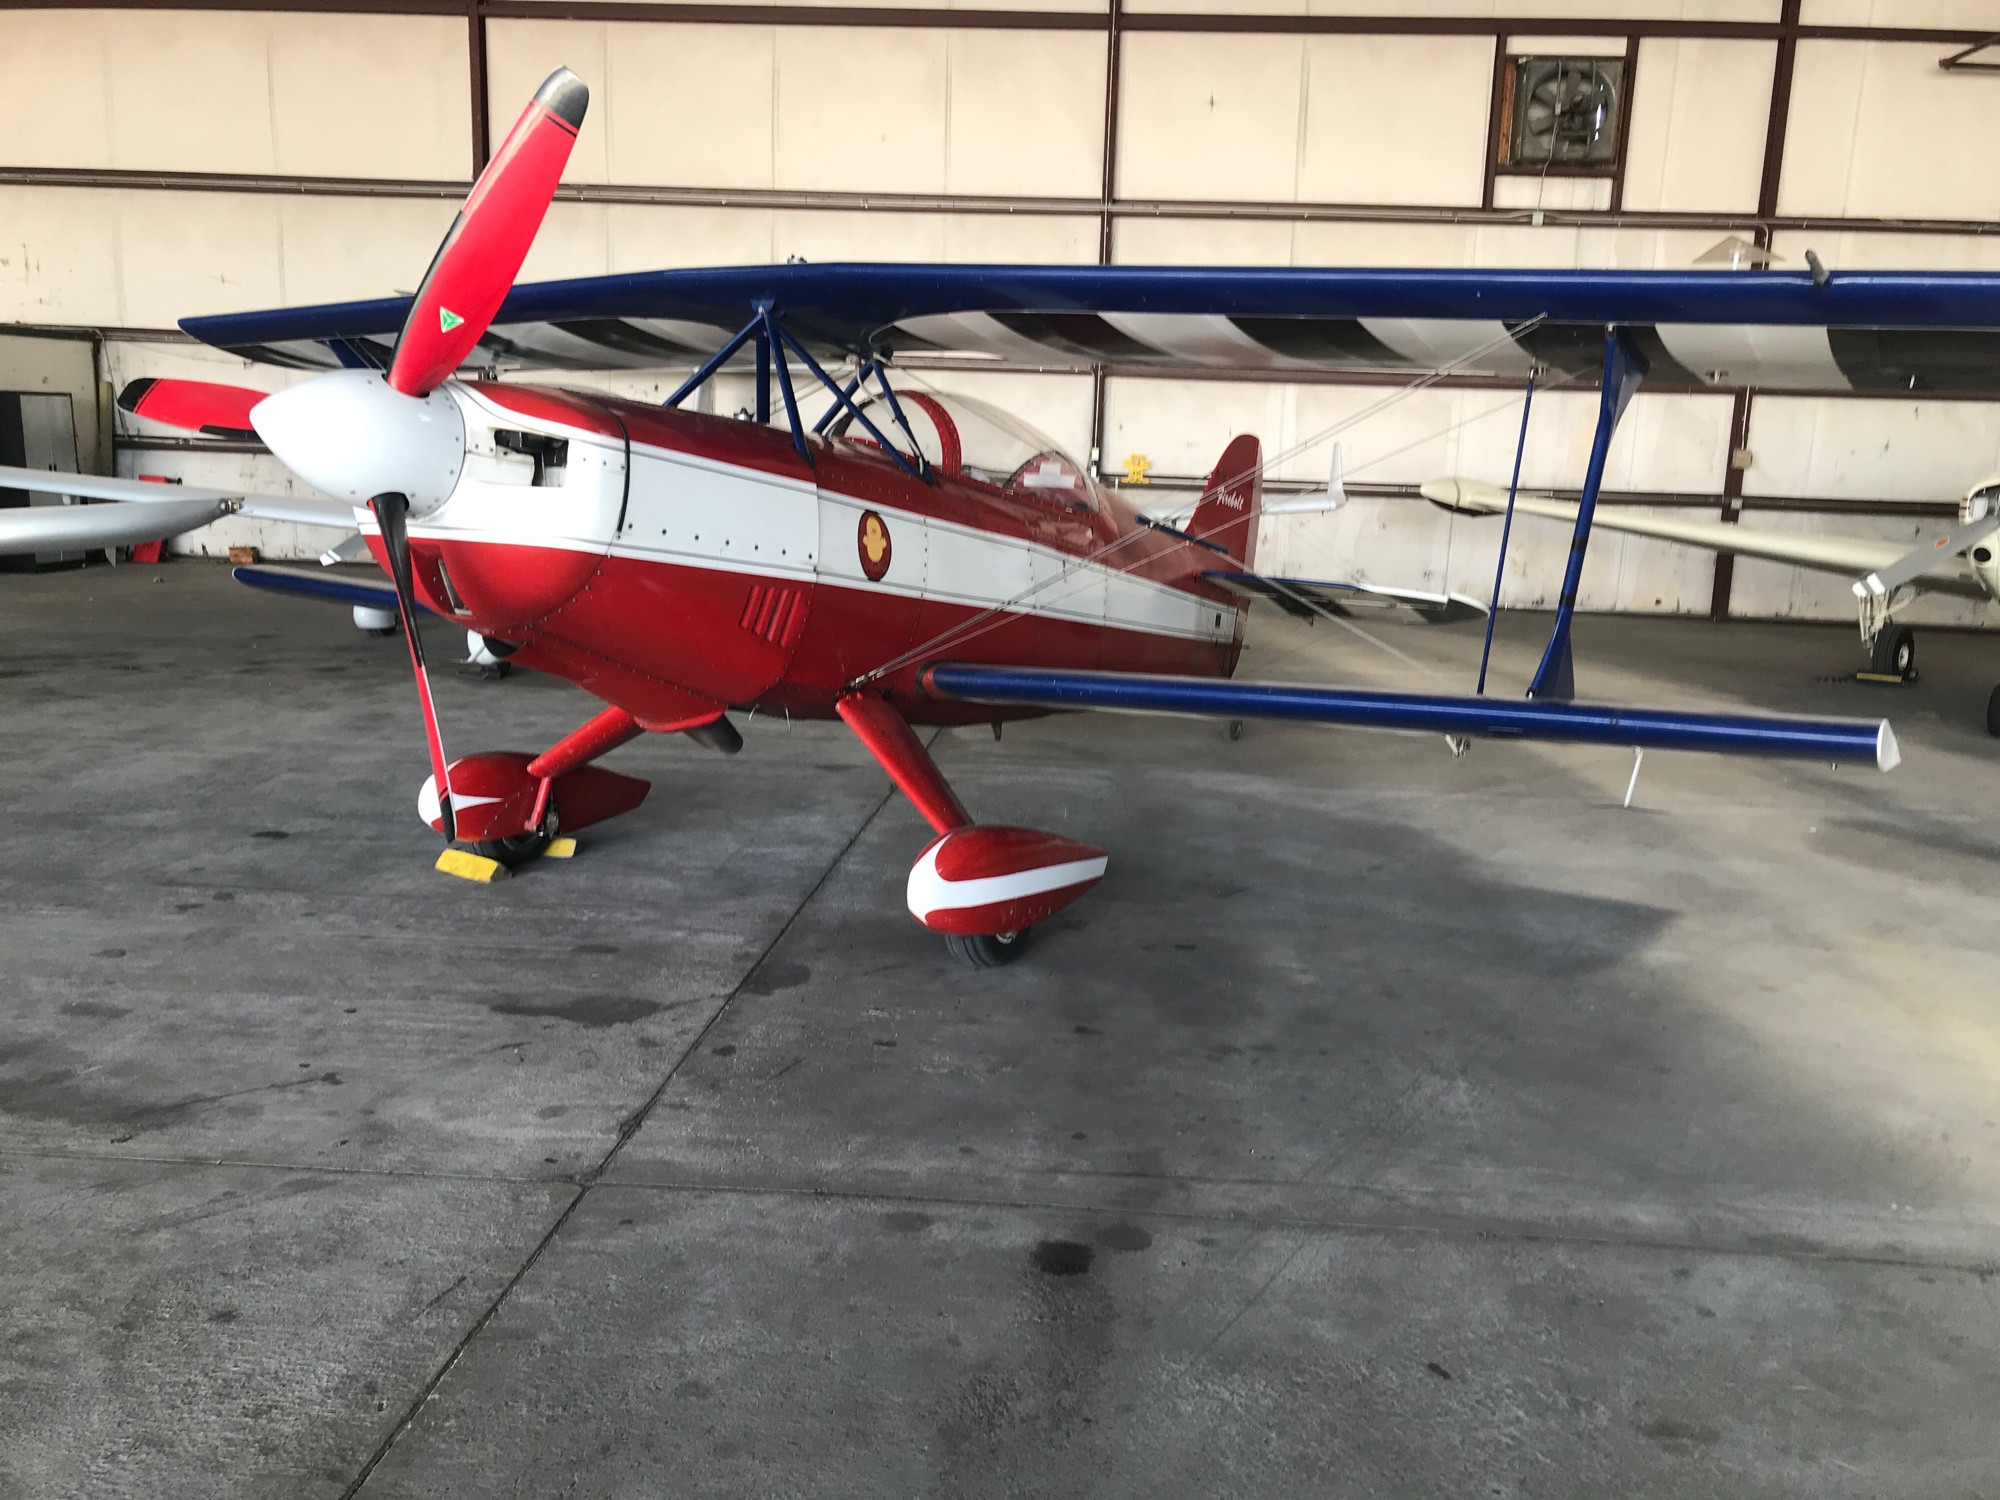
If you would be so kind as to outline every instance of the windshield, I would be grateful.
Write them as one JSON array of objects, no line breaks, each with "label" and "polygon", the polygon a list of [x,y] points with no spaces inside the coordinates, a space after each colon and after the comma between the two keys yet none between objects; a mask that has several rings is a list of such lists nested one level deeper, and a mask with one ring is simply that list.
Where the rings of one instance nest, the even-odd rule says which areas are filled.
[{"label": "windshield", "polygon": [[[908,453],[912,434],[923,457],[948,477],[967,478],[1065,509],[1093,512],[1097,509],[1096,490],[1081,466],[1054,441],[1011,414],[966,396],[898,391],[897,400],[910,427],[906,434],[888,403],[878,395],[858,404],[867,417],[896,447]],[[829,434],[873,446],[873,440],[851,414],[845,414],[829,428]]]}]

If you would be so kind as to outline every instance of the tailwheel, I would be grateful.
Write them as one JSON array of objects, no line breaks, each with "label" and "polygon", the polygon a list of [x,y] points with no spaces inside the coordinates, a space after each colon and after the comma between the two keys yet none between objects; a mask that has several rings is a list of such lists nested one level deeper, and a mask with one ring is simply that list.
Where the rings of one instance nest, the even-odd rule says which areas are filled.
[{"label": "tailwheel", "polygon": [[1986,713],[1986,725],[1989,735],[2000,737],[2000,685],[1996,685],[1989,698]]},{"label": "tailwheel", "polygon": [[1915,632],[1909,625],[1885,625],[1876,635],[1871,652],[1871,665],[1874,673],[1906,680],[1915,676]]},{"label": "tailwheel", "polygon": [[517,868],[538,858],[546,851],[558,832],[556,809],[551,806],[540,828],[523,834],[496,839],[472,842],[467,846],[475,853],[511,869]]},{"label": "tailwheel", "polygon": [[952,956],[967,966],[980,969],[1001,967],[1013,962],[1026,950],[1030,928],[994,935],[946,935],[945,944]]}]

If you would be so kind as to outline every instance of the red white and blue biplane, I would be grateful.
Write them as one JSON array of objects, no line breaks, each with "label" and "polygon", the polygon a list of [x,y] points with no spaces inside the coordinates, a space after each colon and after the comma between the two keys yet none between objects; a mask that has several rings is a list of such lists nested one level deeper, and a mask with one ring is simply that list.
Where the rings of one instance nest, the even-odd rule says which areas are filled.
[{"label": "red white and blue biplane", "polygon": [[[636,807],[648,785],[595,762],[645,732],[681,732],[733,752],[732,710],[843,719],[936,830],[908,878],[910,910],[975,965],[1006,962],[1023,934],[1099,881],[1107,854],[1055,833],[978,823],[947,784],[914,729],[1086,709],[1254,718],[1894,765],[1898,749],[1886,722],[1605,707],[1572,702],[1569,633],[1597,490],[1614,426],[1642,377],[1677,385],[1904,390],[1986,381],[2000,354],[2000,277],[1944,274],[1622,273],[841,264],[673,271],[513,286],[586,113],[585,85],[564,69],[549,78],[475,185],[414,297],[187,320],[186,331],[220,349],[322,372],[275,395],[172,379],[137,383],[120,398],[132,412],[201,431],[254,434],[332,502],[265,502],[112,480],[64,481],[68,491],[126,503],[100,507],[108,536],[143,502],[358,524],[391,584],[360,591],[401,614],[432,762],[419,807],[451,845],[441,865],[486,876],[543,853],[555,838]],[[1552,636],[1525,701],[1371,691],[1234,679],[1251,599],[1333,609],[1341,588],[1257,572],[1262,460],[1254,437],[1230,442],[1191,515],[1176,526],[1147,518],[1047,440],[991,407],[893,385],[894,357],[917,348],[1065,354],[1097,361],[1270,371],[1471,369],[1524,377],[1548,366],[1601,380],[1600,416]],[[607,706],[544,752],[447,755],[426,677],[418,610],[460,622],[512,660],[572,681]],[[657,367],[698,366],[663,406],[522,383],[460,378],[501,368]],[[720,370],[745,363],[755,370],[754,422],[690,411],[682,403]],[[826,416],[808,424],[795,380],[832,393]]]}]

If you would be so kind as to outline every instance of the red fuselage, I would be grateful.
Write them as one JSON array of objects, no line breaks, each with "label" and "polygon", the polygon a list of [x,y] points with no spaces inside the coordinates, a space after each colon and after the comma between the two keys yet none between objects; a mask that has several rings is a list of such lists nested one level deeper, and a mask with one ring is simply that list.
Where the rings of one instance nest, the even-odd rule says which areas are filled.
[{"label": "red fuselage", "polygon": [[[871,442],[809,437],[810,466],[783,429],[589,394],[507,384],[450,385],[467,425],[465,468],[447,498],[409,523],[415,583],[429,608],[493,639],[519,644],[514,661],[571,680],[658,731],[705,722],[733,706],[831,718],[837,697],[866,675],[914,722],[951,723],[1006,718],[1008,711],[929,699],[915,683],[920,668],[939,660],[1227,677],[1240,654],[1244,604],[1201,574],[1243,564],[1145,527],[1131,505],[1090,483],[1054,454],[1005,477],[965,462],[948,435],[924,483]],[[918,397],[944,430],[950,423],[935,401]],[[1058,467],[1069,487],[1047,487]]]}]

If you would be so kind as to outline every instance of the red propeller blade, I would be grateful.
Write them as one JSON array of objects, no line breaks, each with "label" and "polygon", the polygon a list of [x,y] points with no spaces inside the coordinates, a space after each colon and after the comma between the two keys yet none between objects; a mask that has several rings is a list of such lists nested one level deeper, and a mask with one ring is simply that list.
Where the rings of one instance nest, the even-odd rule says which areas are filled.
[{"label": "red propeller blade", "polygon": [[587,86],[566,68],[559,68],[546,80],[477,181],[442,244],[413,301],[387,378],[391,387],[407,395],[422,396],[450,377],[483,335],[510,290],[549,206],[583,119],[589,98]]},{"label": "red propeller blade", "polygon": [[406,523],[409,501],[403,494],[389,493],[374,496],[368,503],[378,520],[385,549],[389,558],[399,613],[419,694],[445,839],[451,842],[456,836],[447,764],[417,624]]},{"label": "red propeller blade", "polygon": [[128,383],[116,400],[119,407],[135,415],[211,436],[254,438],[256,434],[249,418],[250,409],[266,398],[267,392],[222,384],[170,378],[141,378]]}]

